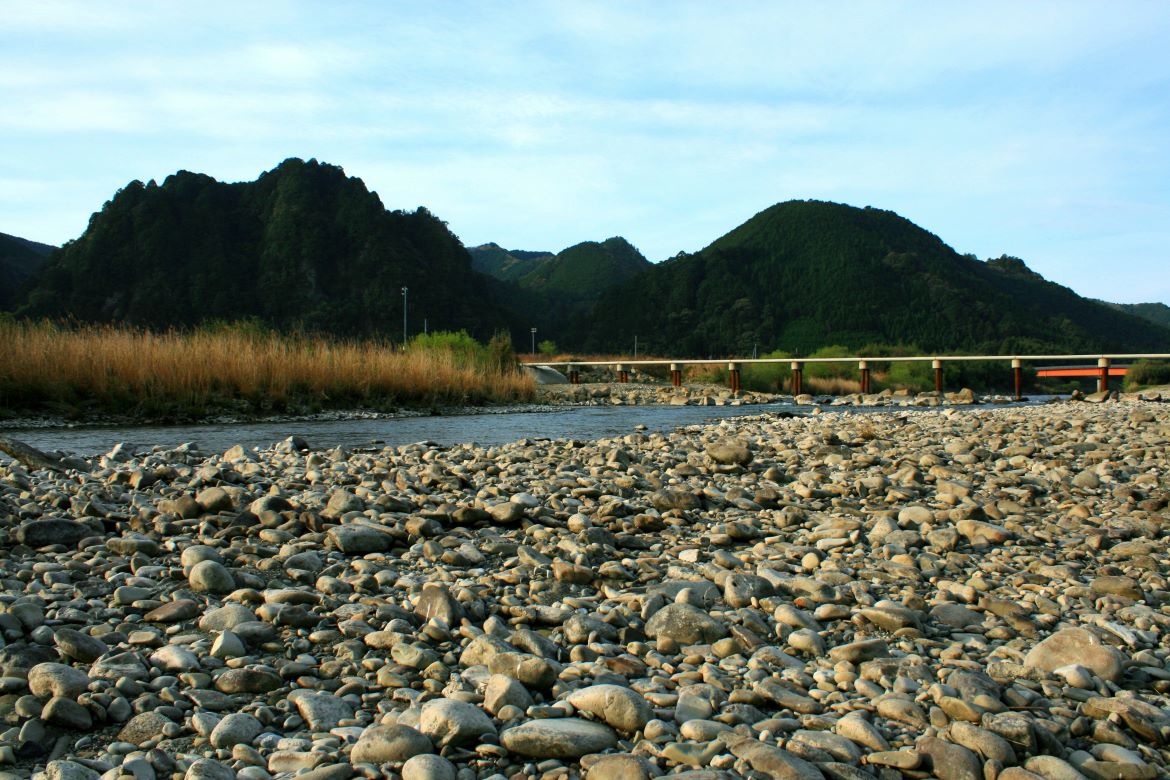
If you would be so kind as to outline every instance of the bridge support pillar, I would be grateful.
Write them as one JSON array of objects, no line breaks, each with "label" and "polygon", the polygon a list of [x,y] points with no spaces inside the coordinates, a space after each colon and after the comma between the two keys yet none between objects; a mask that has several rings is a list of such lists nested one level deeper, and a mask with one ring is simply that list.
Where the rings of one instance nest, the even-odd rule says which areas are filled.
[{"label": "bridge support pillar", "polygon": [[568,378],[571,385],[579,385],[580,383],[579,371],[575,365],[570,364],[567,367]]},{"label": "bridge support pillar", "polygon": [[867,361],[863,360],[859,362],[861,390],[861,394],[870,394],[870,369]]},{"label": "bridge support pillar", "polygon": [[733,394],[737,395],[740,393],[741,385],[741,381],[740,364],[732,362],[728,363],[728,367],[730,378],[730,387]]},{"label": "bridge support pillar", "polygon": [[671,382],[673,387],[680,387],[682,383],[681,380],[681,371],[678,364],[674,363],[670,363],[670,368]]},{"label": "bridge support pillar", "polygon": [[942,361],[936,358],[932,360],[932,366],[934,374],[934,380],[935,392],[941,395],[943,391]]},{"label": "bridge support pillar", "polygon": [[1022,361],[1015,357],[1011,362],[1013,374],[1014,398],[1017,401],[1022,400]]},{"label": "bridge support pillar", "polygon": [[1106,392],[1109,388],[1109,369],[1111,362],[1109,357],[1103,357],[1098,359],[1099,376],[1098,379],[1098,392]]},{"label": "bridge support pillar", "polygon": [[629,383],[629,373],[625,366],[621,364],[616,364],[615,369],[617,373],[619,383]]},{"label": "bridge support pillar", "polygon": [[790,365],[792,376],[792,392],[794,397],[803,394],[803,363],[799,361],[793,361]]}]

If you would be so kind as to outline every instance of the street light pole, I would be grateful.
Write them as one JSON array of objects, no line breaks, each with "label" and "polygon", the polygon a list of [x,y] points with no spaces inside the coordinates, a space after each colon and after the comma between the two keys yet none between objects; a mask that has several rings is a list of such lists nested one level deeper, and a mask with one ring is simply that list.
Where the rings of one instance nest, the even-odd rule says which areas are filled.
[{"label": "street light pole", "polygon": [[531,331],[531,353],[533,357],[535,354],[535,336],[537,332],[537,328],[532,326]]},{"label": "street light pole", "polygon": [[408,293],[408,287],[404,286],[401,289],[403,300],[403,347],[405,350],[407,339],[407,315]]}]

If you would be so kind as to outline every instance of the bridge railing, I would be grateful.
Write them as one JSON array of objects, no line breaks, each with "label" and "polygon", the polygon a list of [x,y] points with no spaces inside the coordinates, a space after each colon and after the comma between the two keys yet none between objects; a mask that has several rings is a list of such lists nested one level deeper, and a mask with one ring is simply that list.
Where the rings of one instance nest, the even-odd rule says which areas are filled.
[{"label": "bridge railing", "polygon": [[741,367],[746,364],[788,364],[792,372],[792,395],[803,394],[803,369],[806,364],[829,363],[856,363],[858,367],[861,392],[868,395],[871,385],[871,363],[912,362],[930,362],[934,372],[935,392],[943,393],[943,366],[944,362],[1000,361],[1010,363],[1014,396],[1018,401],[1022,396],[1022,370],[1025,362],[1060,360],[1096,360],[1098,392],[1109,390],[1109,369],[1114,361],[1127,361],[1143,359],[1170,359],[1170,353],[1117,353],[1112,354],[983,355],[913,356],[869,357],[765,358],[637,360],[569,361],[532,362],[528,365],[564,369],[571,384],[580,384],[580,368],[604,366],[614,369],[620,383],[628,383],[630,367],[669,366],[672,384],[676,387],[681,385],[682,367],[690,365],[716,365],[725,364],[729,373],[729,386],[734,393],[740,393]]}]

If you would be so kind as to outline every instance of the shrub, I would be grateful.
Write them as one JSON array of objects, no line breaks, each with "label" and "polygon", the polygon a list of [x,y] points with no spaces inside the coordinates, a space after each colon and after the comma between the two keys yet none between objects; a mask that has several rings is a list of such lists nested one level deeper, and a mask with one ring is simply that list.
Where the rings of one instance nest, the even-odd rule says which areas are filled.
[{"label": "shrub", "polygon": [[1127,371],[1124,384],[1125,390],[1135,390],[1147,387],[1170,384],[1170,363],[1165,361],[1139,360],[1130,366]]}]

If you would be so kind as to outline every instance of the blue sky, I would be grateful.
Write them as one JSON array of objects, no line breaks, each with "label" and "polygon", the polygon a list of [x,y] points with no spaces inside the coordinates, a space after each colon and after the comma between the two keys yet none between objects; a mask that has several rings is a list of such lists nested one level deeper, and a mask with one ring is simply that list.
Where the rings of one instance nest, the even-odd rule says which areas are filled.
[{"label": "blue sky", "polygon": [[1125,302],[1170,300],[1170,3],[1162,2],[677,2],[71,2],[0,0],[0,231],[56,244],[80,236],[90,215],[131,179],[160,180],[182,168],[233,181],[250,180],[291,155],[330,162],[363,179],[390,208],[429,207],[469,246],[493,240],[510,248],[558,250],[579,241],[624,235],[653,261],[700,248],[774,202],[811,197],[894,210],[936,234],[960,252],[1017,255],[1042,274],[1085,295]]}]

